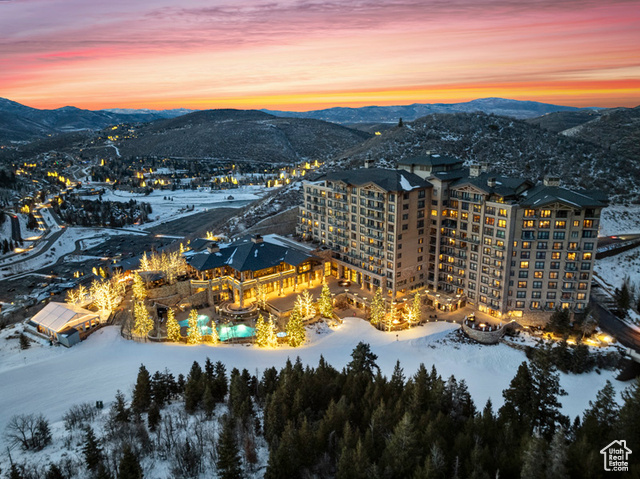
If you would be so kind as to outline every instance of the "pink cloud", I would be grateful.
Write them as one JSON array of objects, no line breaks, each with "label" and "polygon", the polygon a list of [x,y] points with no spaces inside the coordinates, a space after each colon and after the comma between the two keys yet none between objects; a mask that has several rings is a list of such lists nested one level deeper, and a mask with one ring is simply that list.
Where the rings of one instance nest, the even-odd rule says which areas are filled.
[{"label": "pink cloud", "polygon": [[[355,89],[395,91],[419,85],[416,95],[430,85],[450,85],[453,93],[460,82],[478,86],[477,92],[485,91],[481,85],[536,81],[545,84],[556,81],[614,80],[623,71],[626,78],[639,78],[640,12],[637,1],[616,1],[605,4],[590,0],[565,1],[455,0],[448,2],[408,0],[286,1],[263,3],[256,0],[170,2],[165,0],[143,1],[87,2],[83,0],[27,0],[19,2],[0,2],[0,83],[4,97],[44,102],[50,92],[55,101],[91,103],[102,96],[109,85],[126,86],[127,94],[121,93],[124,102],[184,98],[182,91],[189,91],[193,100],[254,97],[262,100],[290,93],[310,95]],[[639,97],[627,93],[631,105]]]}]

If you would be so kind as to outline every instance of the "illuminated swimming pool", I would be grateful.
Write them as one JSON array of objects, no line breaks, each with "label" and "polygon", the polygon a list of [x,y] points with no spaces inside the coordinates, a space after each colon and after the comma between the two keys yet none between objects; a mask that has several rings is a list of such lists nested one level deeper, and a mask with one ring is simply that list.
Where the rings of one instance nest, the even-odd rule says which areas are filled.
[{"label": "illuminated swimming pool", "polygon": [[255,328],[242,324],[229,326],[225,325],[221,325],[217,326],[219,337],[221,341],[225,341],[229,339],[240,338],[246,338],[254,336]]},{"label": "illuminated swimming pool", "polygon": [[[254,336],[255,328],[242,324],[235,325],[217,325],[217,329],[220,341],[225,341],[236,338],[246,338]],[[210,318],[206,315],[198,315],[197,323],[202,335],[210,336],[212,332]],[[184,328],[188,328],[188,319],[179,321],[179,325]],[[188,335],[188,330],[186,334]]]}]

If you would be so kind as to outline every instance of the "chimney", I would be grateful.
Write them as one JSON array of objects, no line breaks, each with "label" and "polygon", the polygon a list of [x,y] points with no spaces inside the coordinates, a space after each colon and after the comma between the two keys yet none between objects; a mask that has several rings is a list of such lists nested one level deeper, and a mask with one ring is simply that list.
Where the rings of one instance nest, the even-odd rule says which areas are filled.
[{"label": "chimney", "polygon": [[480,163],[481,171],[482,172],[488,172],[489,170],[489,162],[488,162],[485,161]]},{"label": "chimney", "polygon": [[470,165],[470,169],[469,176],[473,178],[475,178],[479,176],[481,171],[481,168],[479,164],[478,164],[475,163]]},{"label": "chimney", "polygon": [[207,246],[207,248],[208,252],[211,254],[218,253],[220,249],[219,244],[215,242],[211,243]]},{"label": "chimney", "polygon": [[556,176],[546,175],[544,178],[543,182],[544,186],[552,187],[556,187],[560,186],[560,178]]},{"label": "chimney", "polygon": [[261,235],[257,234],[251,238],[252,243],[258,244],[263,243],[263,239]]},{"label": "chimney", "polygon": [[491,188],[495,187],[496,185],[496,179],[495,177],[491,177],[487,179],[487,186]]},{"label": "chimney", "polygon": [[364,168],[371,168],[373,166],[374,160],[367,158],[364,162]]}]

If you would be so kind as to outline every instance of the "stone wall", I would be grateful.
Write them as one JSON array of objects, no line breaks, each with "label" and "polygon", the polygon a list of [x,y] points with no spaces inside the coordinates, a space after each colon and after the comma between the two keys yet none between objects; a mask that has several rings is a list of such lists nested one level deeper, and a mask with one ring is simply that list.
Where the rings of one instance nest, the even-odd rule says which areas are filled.
[{"label": "stone wall", "polygon": [[171,285],[165,285],[157,288],[149,289],[147,293],[149,299],[154,299],[165,298],[170,297],[175,295],[179,295],[183,297],[187,296],[191,294],[191,290],[190,281],[185,281],[177,282]]},{"label": "stone wall", "polygon": [[203,305],[208,304],[207,291],[201,291],[201,292],[191,295],[185,297],[178,303],[183,309],[195,307],[199,307]]},{"label": "stone wall", "polygon": [[544,328],[547,324],[550,318],[553,313],[549,312],[525,311],[522,317],[515,318],[517,323],[523,326],[538,327]]},{"label": "stone wall", "polygon": [[472,339],[483,344],[497,344],[504,335],[510,324],[503,325],[502,328],[489,331],[489,327],[482,328],[476,327],[474,328],[466,322],[463,322],[462,327],[463,331]]}]

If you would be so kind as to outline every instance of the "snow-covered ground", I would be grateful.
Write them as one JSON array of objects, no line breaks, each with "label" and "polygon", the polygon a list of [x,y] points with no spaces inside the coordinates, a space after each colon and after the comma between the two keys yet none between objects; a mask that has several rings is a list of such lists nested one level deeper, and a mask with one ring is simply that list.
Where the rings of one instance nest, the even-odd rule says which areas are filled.
[{"label": "snow-covered ground", "polygon": [[618,205],[613,205],[604,209],[601,215],[599,234],[605,236],[628,234],[640,234],[640,205],[634,205],[626,206]]},{"label": "snow-covered ground", "polygon": [[[150,215],[151,222],[132,227],[138,229],[146,229],[157,225],[163,222],[170,221],[181,217],[203,212],[213,208],[230,207],[241,207],[251,201],[258,199],[268,191],[264,186],[243,186],[236,189],[224,190],[212,190],[208,189],[198,190],[155,190],[148,195],[134,193],[118,190],[107,190],[102,197],[104,201],[115,201],[126,202],[132,199],[136,201],[149,203],[153,209]],[[187,211],[187,207],[195,206],[193,210]],[[228,201],[228,196],[233,196],[234,200]],[[86,197],[91,200],[97,197]],[[165,200],[165,196],[173,199]]]},{"label": "snow-covered ground", "polygon": [[621,286],[624,278],[628,276],[631,284],[635,285],[637,292],[640,287],[640,246],[617,255],[596,260],[594,271],[611,289]]},{"label": "snow-covered ground", "polygon": [[[304,363],[316,366],[321,354],[333,366],[340,369],[349,362],[352,350],[360,340],[369,343],[384,374],[391,375],[395,362],[399,359],[406,376],[413,375],[421,362],[429,368],[433,364],[445,379],[453,374],[459,379],[465,379],[476,405],[481,408],[490,397],[495,409],[503,403],[501,393],[509,384],[521,362],[526,360],[524,353],[506,345],[486,346],[456,341],[458,325],[444,322],[432,323],[396,334],[377,331],[367,322],[357,318],[347,318],[344,324],[334,329],[324,327],[308,329],[309,342],[302,348],[281,347],[275,350],[264,350],[252,345],[191,346],[174,344],[140,343],[124,340],[116,327],[106,327],[96,332],[85,341],[69,349],[40,344],[23,351],[18,350],[18,339],[5,339],[16,330],[5,330],[0,333],[0,382],[2,389],[0,396],[0,432],[14,414],[41,412],[53,423],[59,422],[66,411],[74,404],[103,400],[106,406],[111,403],[119,388],[129,397],[141,362],[152,372],[168,368],[174,375],[187,374],[193,361],[203,362],[206,357],[224,362],[228,367],[246,368],[253,374],[261,375],[264,369],[271,366],[282,367],[288,358],[299,356]],[[614,373],[606,371],[599,374],[561,375],[561,384],[570,395],[561,398],[564,412],[572,417],[581,414],[609,378],[620,391],[625,385],[614,379]],[[0,435],[0,448],[4,440]]]}]

